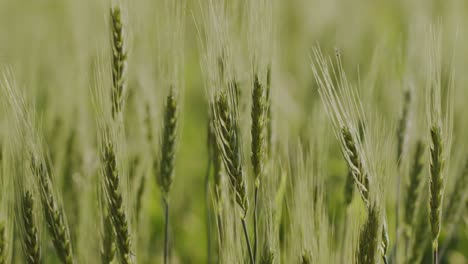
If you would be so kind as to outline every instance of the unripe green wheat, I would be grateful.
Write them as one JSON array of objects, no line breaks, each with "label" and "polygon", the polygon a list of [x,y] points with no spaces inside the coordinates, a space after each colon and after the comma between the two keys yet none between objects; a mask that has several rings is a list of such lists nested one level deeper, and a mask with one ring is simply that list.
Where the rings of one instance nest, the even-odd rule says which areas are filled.
[{"label": "unripe green wheat", "polygon": [[41,263],[41,256],[40,252],[41,250],[39,242],[39,238],[37,229],[37,225],[35,221],[34,212],[34,202],[32,194],[28,191],[26,191],[23,197],[22,202],[21,218],[24,229],[23,238],[23,251],[25,255],[26,263],[31,264],[37,264]]}]

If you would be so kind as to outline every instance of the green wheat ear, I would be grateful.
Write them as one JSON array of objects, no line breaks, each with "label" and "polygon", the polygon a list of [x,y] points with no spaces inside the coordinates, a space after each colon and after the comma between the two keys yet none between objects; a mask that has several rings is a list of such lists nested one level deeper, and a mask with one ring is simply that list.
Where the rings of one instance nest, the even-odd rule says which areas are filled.
[{"label": "green wheat ear", "polygon": [[356,143],[350,131],[346,126],[341,129],[341,135],[343,139],[346,154],[348,157],[347,162],[357,186],[362,198],[366,205],[369,203],[369,179],[367,173],[364,171],[362,161],[357,149]]},{"label": "green wheat ear", "polygon": [[127,55],[124,38],[124,27],[122,22],[121,11],[119,7],[114,7],[110,9],[111,26],[112,54],[112,73],[113,89],[111,90],[112,112],[113,119],[120,113],[121,113],[124,106],[124,96],[126,85],[126,71]]},{"label": "green wheat ear", "polygon": [[159,164],[160,170],[157,180],[163,194],[166,198],[171,188],[174,176],[174,168],[176,147],[177,133],[177,120],[178,104],[175,93],[174,88],[171,87],[168,95],[166,99],[164,118],[163,134],[161,150],[161,160]]},{"label": "green wheat ear", "polygon": [[101,259],[101,263],[106,264],[111,264],[115,257],[115,251],[116,251],[114,242],[115,238],[115,236],[110,216],[107,214],[104,218],[102,240]]},{"label": "green wheat ear", "polygon": [[429,190],[430,200],[429,202],[430,206],[430,212],[429,216],[430,220],[432,236],[433,246],[435,249],[438,245],[438,238],[440,233],[441,223],[442,202],[443,190],[443,181],[444,177],[443,173],[445,164],[445,161],[443,157],[443,149],[444,147],[442,139],[442,135],[440,127],[434,126],[430,130],[431,137],[430,160],[430,186]]},{"label": "green wheat ear", "polygon": [[47,167],[44,161],[38,160],[32,157],[31,164],[31,168],[33,173],[38,179],[40,187],[41,199],[42,206],[43,208],[48,230],[50,234],[58,256],[62,263],[70,264],[74,263],[69,230],[66,220],[63,214],[63,208],[59,207],[52,190],[52,185]]},{"label": "green wheat ear", "polygon": [[23,248],[27,264],[37,264],[41,263],[41,256],[40,252],[41,250],[39,242],[39,238],[38,234],[37,227],[34,217],[34,202],[32,194],[27,190],[22,199],[22,208],[21,215],[22,225],[24,226],[23,243],[24,243]]},{"label": "green wheat ear", "polygon": [[406,190],[407,198],[406,196],[405,216],[404,214],[406,224],[409,228],[412,224],[414,219],[414,214],[416,207],[417,202],[419,195],[419,191],[421,183],[420,175],[422,171],[423,167],[423,163],[422,159],[424,154],[424,143],[419,140],[416,144],[416,149],[413,158],[413,164],[411,168],[409,180]]},{"label": "green wheat ear", "polygon": [[376,263],[376,259],[378,246],[379,236],[380,236],[379,229],[379,214],[378,209],[373,205],[368,206],[368,217],[360,233],[359,240],[358,248],[356,256],[357,256],[357,264],[372,264]]},{"label": "green wheat ear", "polygon": [[257,182],[263,170],[263,166],[265,149],[265,141],[264,137],[265,131],[265,92],[263,86],[260,82],[257,74],[255,74],[254,79],[252,98],[252,109],[251,113],[252,123],[251,135],[252,139],[252,152],[251,159],[255,177]]},{"label": "green wheat ear", "polygon": [[233,102],[237,100],[236,98],[231,98],[231,102],[227,101],[229,100],[227,93],[221,93],[217,98],[215,104],[215,128],[217,141],[221,154],[222,160],[231,184],[233,187],[236,194],[236,200],[238,204],[244,212],[244,216],[247,212],[248,208],[248,203],[245,179],[241,155],[242,155],[242,150],[240,138],[240,133],[237,121],[237,114],[234,109]]},{"label": "green wheat ear", "polygon": [[113,144],[108,140],[102,148],[102,156],[104,167],[104,185],[107,203],[109,211],[109,215],[116,234],[116,240],[117,248],[120,254],[121,263],[132,263],[131,256],[132,256],[131,249],[131,242],[127,216],[124,207],[120,184],[120,177],[117,166],[116,155]]}]

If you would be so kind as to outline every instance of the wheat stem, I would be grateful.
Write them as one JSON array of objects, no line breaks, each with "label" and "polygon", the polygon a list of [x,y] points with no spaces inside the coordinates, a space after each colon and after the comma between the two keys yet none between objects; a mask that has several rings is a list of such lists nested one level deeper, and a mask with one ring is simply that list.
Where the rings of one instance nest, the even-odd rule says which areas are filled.
[{"label": "wheat stem", "polygon": [[250,261],[250,263],[254,264],[255,262],[254,256],[253,254],[251,245],[249,237],[246,223],[245,216],[244,216],[240,218],[242,219],[241,220],[244,234],[247,245]]},{"label": "wheat stem", "polygon": [[165,198],[163,198],[164,214],[164,220],[165,218],[164,227],[164,264],[168,264],[169,262],[169,204],[167,199]]}]

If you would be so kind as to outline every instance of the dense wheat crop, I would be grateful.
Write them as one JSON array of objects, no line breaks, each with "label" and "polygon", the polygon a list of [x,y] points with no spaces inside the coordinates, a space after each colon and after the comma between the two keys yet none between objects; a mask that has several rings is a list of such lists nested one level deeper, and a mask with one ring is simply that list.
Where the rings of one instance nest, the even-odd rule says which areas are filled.
[{"label": "dense wheat crop", "polygon": [[0,0],[0,264],[21,263],[211,263],[289,264],[366,263],[468,263],[468,74],[468,2],[464,0],[159,0],[44,0],[40,1]]}]

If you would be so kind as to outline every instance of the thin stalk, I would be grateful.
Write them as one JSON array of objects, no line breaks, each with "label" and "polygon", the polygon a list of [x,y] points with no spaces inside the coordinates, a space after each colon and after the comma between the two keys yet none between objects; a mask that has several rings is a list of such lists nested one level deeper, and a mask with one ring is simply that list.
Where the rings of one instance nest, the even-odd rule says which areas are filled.
[{"label": "thin stalk", "polygon": [[256,260],[257,256],[258,240],[258,211],[257,213],[258,198],[259,184],[256,184],[254,194],[254,236],[254,252],[253,252],[255,260]]},{"label": "thin stalk", "polygon": [[250,263],[255,264],[255,261],[254,256],[252,250],[250,241],[247,229],[246,221],[245,220],[245,216],[241,218],[243,229],[247,245],[248,249],[248,251],[250,259]]},{"label": "thin stalk", "polygon": [[437,264],[438,262],[438,245],[436,242],[433,246],[433,264]]},{"label": "thin stalk", "polygon": [[169,257],[169,204],[167,200],[167,198],[163,198],[164,213],[165,217],[164,238],[164,264],[168,264],[169,262],[168,255]]}]

